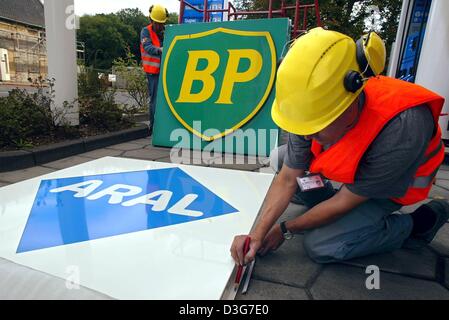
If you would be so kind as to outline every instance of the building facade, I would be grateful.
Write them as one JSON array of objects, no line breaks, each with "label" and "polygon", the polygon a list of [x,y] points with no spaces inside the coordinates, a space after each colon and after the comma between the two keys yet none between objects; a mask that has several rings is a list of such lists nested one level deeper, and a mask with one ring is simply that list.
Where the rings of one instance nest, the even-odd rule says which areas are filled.
[{"label": "building facade", "polygon": [[40,76],[45,79],[47,76],[48,65],[45,42],[45,28],[44,7],[40,0],[0,0],[0,83],[6,83],[10,82],[19,83],[29,83],[29,79],[35,80]]}]

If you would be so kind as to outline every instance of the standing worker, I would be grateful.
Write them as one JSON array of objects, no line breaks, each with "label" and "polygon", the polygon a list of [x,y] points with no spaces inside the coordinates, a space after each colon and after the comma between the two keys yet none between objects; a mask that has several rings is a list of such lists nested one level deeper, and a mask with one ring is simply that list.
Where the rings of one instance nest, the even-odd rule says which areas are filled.
[{"label": "standing worker", "polygon": [[160,70],[162,51],[163,53],[163,43],[165,27],[165,24],[168,18],[168,12],[166,8],[161,5],[157,4],[151,6],[149,10],[151,23],[142,29],[141,34],[141,42],[140,46],[141,50],[141,58],[144,71],[147,75],[149,93],[150,97],[149,109],[150,121],[150,136],[153,132],[155,111],[156,106],[157,92]]},{"label": "standing worker", "polygon": [[[444,159],[444,148],[438,121],[444,102],[442,97],[418,85],[379,75],[384,70],[386,53],[384,43],[374,31],[356,41],[338,32],[315,28],[296,40],[278,69],[276,88],[276,98],[272,110],[273,121],[289,133],[288,143],[272,154],[272,164],[279,173],[268,193],[258,223],[250,235],[250,251],[244,256],[243,251],[246,235],[236,236],[231,247],[231,254],[237,264],[249,263],[257,253],[264,254],[279,247],[298,233],[305,233],[303,245],[308,255],[317,263],[330,263],[398,249],[410,238],[426,243],[430,242],[449,217],[449,206],[446,200],[434,200],[421,206],[410,214],[396,214],[402,206],[415,204],[427,198],[439,167]],[[288,221],[276,223],[291,201],[306,205],[309,209],[305,214]],[[322,177],[342,183],[338,192]]]}]

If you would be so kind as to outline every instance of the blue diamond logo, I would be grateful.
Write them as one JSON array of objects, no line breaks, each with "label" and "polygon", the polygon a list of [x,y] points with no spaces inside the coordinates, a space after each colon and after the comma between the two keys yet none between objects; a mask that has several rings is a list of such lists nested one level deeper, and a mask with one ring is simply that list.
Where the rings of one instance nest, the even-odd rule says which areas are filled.
[{"label": "blue diamond logo", "polygon": [[56,179],[42,181],[37,194],[17,251],[19,253],[114,236],[200,220],[237,212],[239,211],[185,172],[179,168],[170,168],[144,171]]}]

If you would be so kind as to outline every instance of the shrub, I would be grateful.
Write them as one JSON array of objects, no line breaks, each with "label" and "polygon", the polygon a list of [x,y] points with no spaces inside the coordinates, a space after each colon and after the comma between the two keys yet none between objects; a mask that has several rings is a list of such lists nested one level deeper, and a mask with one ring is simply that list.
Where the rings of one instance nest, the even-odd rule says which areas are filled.
[{"label": "shrub", "polygon": [[148,107],[149,95],[146,76],[141,67],[137,62],[135,56],[128,50],[126,58],[120,58],[116,59],[113,63],[113,69],[119,78],[124,80],[125,84],[125,88],[128,94],[136,103],[140,111],[148,112]]},{"label": "shrub", "polygon": [[[90,135],[131,127],[134,123],[132,115],[135,110],[125,105],[119,105],[115,103],[115,91],[109,89],[105,83],[100,80],[97,73],[91,70],[80,74],[78,83],[79,99],[73,103],[65,102],[61,112],[52,110],[54,98],[54,80],[45,80],[41,78],[31,83],[37,90],[33,94],[24,90],[15,89],[9,92],[9,96],[0,98],[0,149],[18,149],[70,139],[77,138],[81,136]],[[80,114],[80,126],[71,126],[64,120],[72,107],[78,102]]]},{"label": "shrub", "polygon": [[79,97],[80,125],[88,125],[100,130],[113,131],[132,126],[133,122],[132,114],[134,113],[134,109],[130,108],[126,105],[121,106],[115,103],[115,90],[108,88],[106,84],[99,79],[98,73],[92,69],[88,69],[79,75]]},{"label": "shrub", "polygon": [[[37,136],[53,136],[57,133],[67,130],[67,126],[63,121],[65,113],[73,106],[68,104],[65,105],[64,112],[52,113],[51,107],[54,94],[54,80],[47,81],[40,78],[33,83],[33,86],[37,88],[37,92],[33,93],[29,93],[25,90],[14,89],[10,91],[8,96],[0,98],[0,148],[7,147],[32,147],[31,140]],[[59,122],[59,126],[55,125]]]}]

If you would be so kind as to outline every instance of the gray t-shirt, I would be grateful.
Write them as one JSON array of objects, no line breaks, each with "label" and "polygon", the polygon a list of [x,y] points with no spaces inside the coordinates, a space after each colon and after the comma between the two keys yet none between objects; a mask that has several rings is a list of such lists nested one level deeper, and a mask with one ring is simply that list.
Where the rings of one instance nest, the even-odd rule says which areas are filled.
[{"label": "gray t-shirt", "polygon": [[[424,158],[424,154],[435,129],[431,110],[426,106],[417,106],[401,113],[392,119],[383,129],[369,147],[360,161],[356,174],[354,183],[346,185],[349,190],[358,195],[373,198],[385,198],[400,197],[404,195],[410,184],[417,169]],[[283,162],[290,168],[308,170],[312,157],[311,148],[311,141],[307,141],[301,136],[289,134],[287,145],[287,153]]]}]

